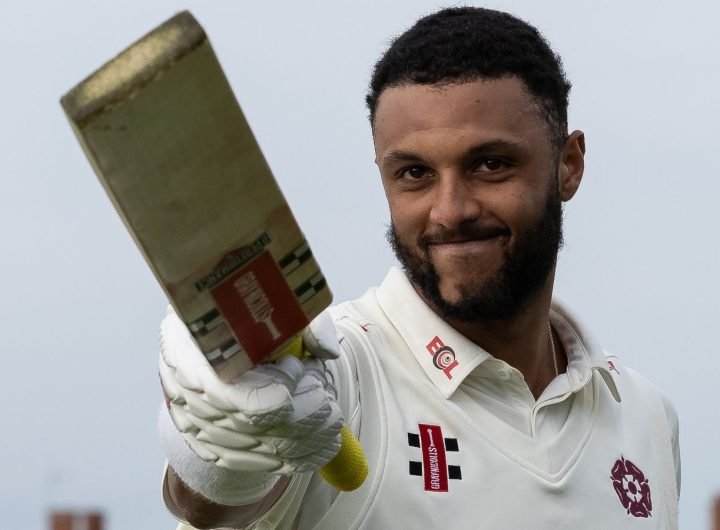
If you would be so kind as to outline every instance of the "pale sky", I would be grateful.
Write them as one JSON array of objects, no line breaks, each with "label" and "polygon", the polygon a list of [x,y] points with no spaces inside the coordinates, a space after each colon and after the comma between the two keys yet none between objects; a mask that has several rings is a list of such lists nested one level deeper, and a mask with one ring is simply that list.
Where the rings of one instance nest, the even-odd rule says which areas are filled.
[{"label": "pale sky", "polygon": [[[159,497],[162,457],[156,432],[156,414],[161,399],[156,372],[158,324],[167,302],[97,181],[57,102],[62,94],[125,47],[179,10],[189,8],[204,26],[266,156],[340,301],[356,296],[380,282],[393,259],[384,239],[388,213],[376,168],[363,99],[371,67],[391,38],[411,25],[417,17],[445,4],[431,1],[273,2],[138,0],[42,2],[3,2],[0,21],[0,228],[1,260],[0,335],[4,364],[0,412],[3,422],[0,508],[2,529],[45,530],[47,507],[99,508],[108,512],[108,530],[174,530]],[[713,167],[720,148],[716,127],[720,120],[720,43],[717,25],[720,9],[713,1],[493,1],[482,5],[508,10],[538,26],[562,56],[572,83],[570,127],[586,132],[588,153],[585,177],[579,193],[566,209],[566,246],[561,255],[556,293],[576,310],[604,346],[663,389],[676,405],[680,416],[683,466],[681,529],[708,529],[711,496],[720,492],[720,426],[718,408],[709,397],[720,369],[716,322],[720,314],[720,243],[715,232],[720,222],[720,184]]]}]

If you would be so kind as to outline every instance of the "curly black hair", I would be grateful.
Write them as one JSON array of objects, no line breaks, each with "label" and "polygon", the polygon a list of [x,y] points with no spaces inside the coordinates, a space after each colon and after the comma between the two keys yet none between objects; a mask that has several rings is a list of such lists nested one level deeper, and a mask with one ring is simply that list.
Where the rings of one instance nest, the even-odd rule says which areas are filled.
[{"label": "curly black hair", "polygon": [[522,79],[530,93],[536,98],[547,122],[555,145],[562,146],[567,136],[567,107],[571,85],[566,77],[561,60],[536,28],[510,14],[490,9],[471,7],[445,8],[420,19],[408,30],[395,39],[374,67],[366,102],[370,112],[370,121],[373,125],[379,97],[384,89],[409,84],[449,84],[467,82],[483,78],[496,79],[508,76],[516,76]]}]

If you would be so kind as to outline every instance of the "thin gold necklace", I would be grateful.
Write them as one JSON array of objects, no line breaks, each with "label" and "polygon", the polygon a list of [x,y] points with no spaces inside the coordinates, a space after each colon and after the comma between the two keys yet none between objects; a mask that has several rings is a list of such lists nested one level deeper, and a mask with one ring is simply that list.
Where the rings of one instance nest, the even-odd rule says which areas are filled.
[{"label": "thin gold necklace", "polygon": [[553,337],[552,328],[549,320],[548,322],[548,328],[552,354],[554,366],[556,377],[559,375],[559,371],[556,353],[555,345]]}]

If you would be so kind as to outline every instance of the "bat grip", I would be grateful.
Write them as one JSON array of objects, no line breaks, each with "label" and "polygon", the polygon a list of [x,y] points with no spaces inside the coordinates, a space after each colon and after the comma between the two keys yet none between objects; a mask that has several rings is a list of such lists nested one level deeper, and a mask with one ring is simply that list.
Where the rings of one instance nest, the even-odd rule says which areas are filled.
[{"label": "bat grip", "polygon": [[338,453],[333,459],[320,469],[320,474],[324,480],[341,491],[352,491],[360,487],[366,478],[368,473],[368,465],[360,442],[353,435],[348,425],[343,425],[341,432],[342,438],[341,447]]}]

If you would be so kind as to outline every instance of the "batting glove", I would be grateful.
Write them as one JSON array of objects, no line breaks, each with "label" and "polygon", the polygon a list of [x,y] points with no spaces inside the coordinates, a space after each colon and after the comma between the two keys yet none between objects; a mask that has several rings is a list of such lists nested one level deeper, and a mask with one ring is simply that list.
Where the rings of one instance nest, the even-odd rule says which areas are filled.
[{"label": "batting glove", "polygon": [[[270,490],[279,476],[316,470],[332,459],[340,448],[340,431],[343,421],[331,372],[326,369],[324,361],[339,356],[339,346],[334,325],[329,315],[324,313],[312,322],[303,335],[304,346],[312,356],[302,360],[292,356],[285,356],[275,363],[259,365],[247,371],[230,384],[220,381],[204,356],[196,346],[186,327],[174,312],[170,312],[161,325],[160,375],[168,412],[176,433],[163,433],[168,462],[188,486],[216,502],[239,505],[254,502]],[[186,447],[177,444],[177,432],[181,436]],[[228,481],[235,485],[228,489]]]}]

